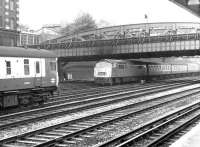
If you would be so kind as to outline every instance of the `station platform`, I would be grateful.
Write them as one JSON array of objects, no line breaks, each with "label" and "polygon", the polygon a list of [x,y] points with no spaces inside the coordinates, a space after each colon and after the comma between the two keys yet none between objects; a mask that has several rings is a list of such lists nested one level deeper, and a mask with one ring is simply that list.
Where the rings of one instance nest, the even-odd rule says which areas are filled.
[{"label": "station platform", "polygon": [[180,138],[180,139],[173,143],[170,147],[200,147],[200,123],[198,124],[187,133]]}]

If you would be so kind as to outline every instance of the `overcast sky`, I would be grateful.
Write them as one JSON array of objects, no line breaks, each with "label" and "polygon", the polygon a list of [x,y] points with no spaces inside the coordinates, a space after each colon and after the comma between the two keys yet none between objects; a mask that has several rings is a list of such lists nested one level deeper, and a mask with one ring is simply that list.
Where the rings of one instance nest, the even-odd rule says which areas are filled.
[{"label": "overcast sky", "polygon": [[143,15],[148,14],[148,22],[177,22],[175,21],[182,22],[200,22],[200,19],[184,9],[179,7],[173,3],[167,0],[19,0],[20,20],[20,24],[28,25],[31,29],[37,29],[41,28],[44,24],[63,24],[72,22],[76,17],[82,13],[88,13],[98,22],[102,20],[108,21],[110,25],[118,25],[138,23],[142,23],[146,22]]}]

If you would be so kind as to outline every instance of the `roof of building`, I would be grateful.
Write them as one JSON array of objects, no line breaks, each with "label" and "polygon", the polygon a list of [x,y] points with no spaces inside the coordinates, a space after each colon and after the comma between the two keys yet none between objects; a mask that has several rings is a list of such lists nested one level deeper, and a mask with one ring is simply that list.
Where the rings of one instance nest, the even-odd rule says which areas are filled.
[{"label": "roof of building", "polygon": [[41,49],[24,48],[20,47],[14,47],[0,46],[0,56],[9,57],[29,57],[34,58],[34,57],[38,58],[45,57],[45,58],[58,57],[52,52],[47,50]]}]

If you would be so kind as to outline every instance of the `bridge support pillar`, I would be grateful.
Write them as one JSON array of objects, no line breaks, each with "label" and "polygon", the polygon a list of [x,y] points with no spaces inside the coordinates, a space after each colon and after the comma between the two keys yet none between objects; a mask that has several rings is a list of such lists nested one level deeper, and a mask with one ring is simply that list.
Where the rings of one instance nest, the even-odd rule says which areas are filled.
[{"label": "bridge support pillar", "polygon": [[63,82],[64,81],[64,77],[63,64],[62,60],[58,58],[58,70],[59,82]]}]

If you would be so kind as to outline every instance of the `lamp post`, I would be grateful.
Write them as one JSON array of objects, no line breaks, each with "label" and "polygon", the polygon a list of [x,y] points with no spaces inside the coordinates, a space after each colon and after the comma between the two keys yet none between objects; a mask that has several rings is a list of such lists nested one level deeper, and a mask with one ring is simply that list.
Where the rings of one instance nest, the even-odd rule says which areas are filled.
[{"label": "lamp post", "polygon": [[148,15],[146,14],[145,13],[144,17],[146,21],[145,26],[145,37],[147,32],[149,36],[150,31],[149,33],[148,22]]}]

